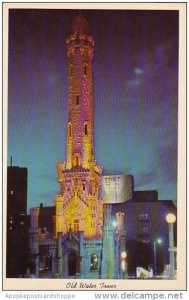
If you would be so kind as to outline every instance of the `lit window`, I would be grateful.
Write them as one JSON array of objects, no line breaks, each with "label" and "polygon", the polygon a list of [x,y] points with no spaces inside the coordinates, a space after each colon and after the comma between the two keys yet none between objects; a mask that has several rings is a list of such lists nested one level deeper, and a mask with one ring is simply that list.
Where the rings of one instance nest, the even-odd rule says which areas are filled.
[{"label": "lit window", "polygon": [[12,189],[10,193],[12,196],[14,192],[13,191]]},{"label": "lit window", "polygon": [[147,221],[149,218],[148,214],[139,214],[138,216],[138,220],[141,221]]},{"label": "lit window", "polygon": [[21,220],[20,225],[24,225],[24,222],[22,221]]},{"label": "lit window", "polygon": [[10,220],[10,224],[14,223],[12,222],[14,221]]},{"label": "lit window", "polygon": [[148,239],[141,239],[141,241],[140,239],[141,243],[150,244],[150,240]]},{"label": "lit window", "polygon": [[148,226],[145,226],[140,228],[139,227],[138,234],[141,235],[149,234],[149,227]]},{"label": "lit window", "polygon": [[10,230],[12,230],[12,227],[10,227]]},{"label": "lit window", "polygon": [[92,254],[91,257],[90,270],[93,271],[98,270],[98,258],[97,254]]}]

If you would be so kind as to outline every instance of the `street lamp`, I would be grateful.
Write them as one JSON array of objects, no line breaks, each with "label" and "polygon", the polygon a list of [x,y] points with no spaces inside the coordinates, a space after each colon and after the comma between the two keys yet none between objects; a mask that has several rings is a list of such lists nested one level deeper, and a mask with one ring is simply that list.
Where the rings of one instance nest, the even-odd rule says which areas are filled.
[{"label": "street lamp", "polygon": [[121,271],[122,275],[121,273],[123,279],[127,278],[127,263],[126,259],[127,257],[127,253],[125,250],[125,237],[124,230],[118,228],[119,223],[114,219],[113,221],[112,219],[112,227],[114,228],[113,233],[114,231],[115,247],[116,261],[116,265],[115,269],[118,275]]},{"label": "street lamp", "polygon": [[116,219],[113,219],[112,222],[113,239],[114,251],[112,248],[112,250],[115,254],[114,272],[114,278],[118,278],[117,277],[119,273],[119,242],[118,238],[119,240],[117,229],[117,224],[118,226]]},{"label": "street lamp", "polygon": [[126,272],[126,259],[127,255],[126,251],[122,251],[121,254],[121,265],[123,280],[125,278]]},{"label": "street lamp", "polygon": [[168,224],[169,232],[169,249],[168,247],[169,255],[170,272],[170,279],[174,279],[175,273],[175,263],[174,254],[175,250],[174,243],[173,226],[176,220],[176,216],[174,214],[170,213],[166,215],[166,220]]},{"label": "street lamp", "polygon": [[112,221],[112,225],[115,229],[117,227],[117,223],[114,219],[114,221]]},{"label": "street lamp", "polygon": [[153,244],[154,256],[154,277],[156,277],[157,271],[157,265],[156,250],[156,246],[157,244],[161,244],[162,242],[163,241],[159,238],[155,240]]}]

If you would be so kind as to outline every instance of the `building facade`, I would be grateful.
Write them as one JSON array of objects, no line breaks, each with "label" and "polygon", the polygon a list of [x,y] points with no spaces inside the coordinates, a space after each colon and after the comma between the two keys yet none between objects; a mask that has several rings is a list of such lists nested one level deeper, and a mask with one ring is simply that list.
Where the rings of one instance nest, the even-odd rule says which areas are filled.
[{"label": "building facade", "polygon": [[[117,213],[123,212],[125,216],[124,220],[124,224],[126,232],[126,243],[128,266],[128,273],[130,277],[136,276],[136,271],[137,267],[153,270],[153,275],[165,274],[167,265],[168,268],[169,262],[169,255],[168,251],[169,245],[168,226],[166,219],[167,214],[170,213],[177,215],[177,209],[172,200],[158,200],[158,195],[157,191],[134,191],[132,200],[121,204],[112,204],[111,209],[111,217],[114,218]],[[174,227],[174,245],[177,246],[177,225],[175,222]],[[176,261],[176,255],[175,257],[175,263]]]}]

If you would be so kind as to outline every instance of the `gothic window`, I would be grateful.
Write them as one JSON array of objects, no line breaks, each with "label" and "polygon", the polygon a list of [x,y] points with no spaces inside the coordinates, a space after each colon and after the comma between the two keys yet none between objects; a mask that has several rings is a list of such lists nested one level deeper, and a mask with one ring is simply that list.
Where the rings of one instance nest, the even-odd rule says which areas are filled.
[{"label": "gothic window", "polygon": [[74,232],[78,232],[79,230],[79,222],[76,218],[74,221]]},{"label": "gothic window", "polygon": [[70,67],[70,73],[72,77],[73,74],[73,66]]},{"label": "gothic window", "polygon": [[79,158],[77,154],[76,157],[76,166],[79,166]]},{"label": "gothic window", "polygon": [[71,137],[72,133],[72,127],[70,123],[69,124],[69,137]]},{"label": "gothic window", "polygon": [[93,186],[93,182],[94,181],[90,180],[89,193],[92,194]]},{"label": "gothic window", "polygon": [[84,68],[84,74],[87,75],[87,65],[85,65]]},{"label": "gothic window", "polygon": [[91,271],[95,271],[98,270],[98,258],[97,254],[92,254],[91,257],[90,269]]},{"label": "gothic window", "polygon": [[88,133],[88,128],[86,123],[84,126],[84,132],[86,136]]},{"label": "gothic window", "polygon": [[70,253],[69,251],[68,258],[68,275],[70,276],[74,276],[76,274],[77,270],[77,263],[78,265],[77,259],[77,255],[75,251],[71,251]]},{"label": "gothic window", "polygon": [[79,105],[79,95],[76,95],[76,105]]},{"label": "gothic window", "polygon": [[85,184],[83,184],[83,191],[85,191]]}]

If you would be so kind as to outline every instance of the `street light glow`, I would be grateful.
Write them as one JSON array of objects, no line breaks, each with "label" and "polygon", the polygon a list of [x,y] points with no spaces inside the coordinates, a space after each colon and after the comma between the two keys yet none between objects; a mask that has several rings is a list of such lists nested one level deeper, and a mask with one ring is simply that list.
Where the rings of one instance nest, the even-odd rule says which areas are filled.
[{"label": "street light glow", "polygon": [[117,222],[115,221],[113,221],[112,224],[114,228],[117,226]]},{"label": "street light glow", "polygon": [[124,252],[121,252],[121,258],[124,259],[128,256],[127,255],[126,251],[122,251]]},{"label": "street light glow", "polygon": [[168,215],[167,213],[166,219],[167,223],[172,224],[176,221],[176,216],[174,214],[170,213]]},{"label": "street light glow", "polygon": [[160,238],[159,238],[156,240],[157,244],[161,244],[162,243],[162,239]]}]

